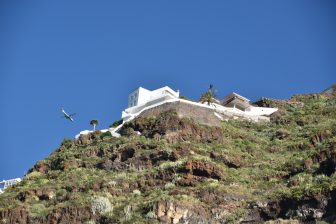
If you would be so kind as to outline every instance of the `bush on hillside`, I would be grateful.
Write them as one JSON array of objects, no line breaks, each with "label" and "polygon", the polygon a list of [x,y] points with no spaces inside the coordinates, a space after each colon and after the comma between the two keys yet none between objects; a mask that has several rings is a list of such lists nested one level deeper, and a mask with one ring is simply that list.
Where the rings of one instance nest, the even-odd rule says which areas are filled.
[{"label": "bush on hillside", "polygon": [[108,198],[99,196],[101,197],[97,197],[93,198],[91,205],[91,209],[94,215],[95,213],[102,215],[102,214],[106,214],[112,211],[113,209],[113,208]]}]

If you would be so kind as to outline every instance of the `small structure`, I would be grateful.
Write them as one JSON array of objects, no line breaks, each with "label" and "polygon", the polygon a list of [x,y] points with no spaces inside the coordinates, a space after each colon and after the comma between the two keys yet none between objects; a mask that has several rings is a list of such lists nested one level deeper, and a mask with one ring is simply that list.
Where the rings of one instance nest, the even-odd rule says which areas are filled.
[{"label": "small structure", "polygon": [[273,113],[278,110],[277,108],[273,108],[259,107],[253,106],[250,102],[250,100],[234,92],[224,97],[224,98],[221,102],[221,103],[224,107],[233,108],[237,109],[243,112],[247,115],[251,115],[260,116],[265,115],[267,116]]},{"label": "small structure", "polygon": [[236,108],[244,111],[251,106],[250,104],[250,100],[234,92],[225,97],[221,103],[223,106]]},{"label": "small structure", "polygon": [[151,91],[146,89],[142,87],[137,88],[136,90],[129,94],[128,99],[128,108],[142,105],[154,100],[166,98],[178,98],[179,96],[179,91],[176,91],[176,92],[167,86]]},{"label": "small structure", "polygon": [[3,193],[5,189],[18,183],[21,182],[21,178],[17,178],[13,179],[0,181],[0,185],[3,185],[3,188],[0,188],[0,193]]}]

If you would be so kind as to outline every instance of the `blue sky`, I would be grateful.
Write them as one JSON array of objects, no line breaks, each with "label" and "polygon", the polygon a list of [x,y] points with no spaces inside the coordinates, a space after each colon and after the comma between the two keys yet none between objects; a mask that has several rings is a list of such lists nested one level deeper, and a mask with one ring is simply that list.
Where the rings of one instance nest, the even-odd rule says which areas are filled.
[{"label": "blue sky", "polygon": [[[46,157],[57,148],[65,137],[72,138],[81,130],[90,129],[89,121],[95,117],[100,123],[98,127],[105,128],[114,121],[120,118],[121,112],[127,105],[127,94],[138,86],[153,89],[166,85],[180,90],[182,95],[195,99],[212,83],[218,91],[217,95],[221,97],[230,92],[235,91],[253,100],[263,96],[284,99],[298,93],[318,92],[336,82],[336,1],[318,0],[244,1],[240,0],[224,1],[113,1],[12,1],[0,2],[0,122],[3,126],[0,130],[0,179],[4,179],[21,176],[38,161]],[[76,122],[72,123],[60,118],[60,107],[65,108],[69,113],[76,112]]]}]

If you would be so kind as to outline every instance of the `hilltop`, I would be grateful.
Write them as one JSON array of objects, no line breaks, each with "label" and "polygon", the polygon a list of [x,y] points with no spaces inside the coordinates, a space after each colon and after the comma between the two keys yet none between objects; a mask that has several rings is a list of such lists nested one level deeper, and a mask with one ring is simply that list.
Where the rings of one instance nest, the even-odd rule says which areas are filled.
[{"label": "hilltop", "polygon": [[5,223],[243,223],[281,222],[285,223],[336,222],[336,109],[336,94],[331,93],[296,95],[288,100],[261,99],[254,105],[278,108],[270,117],[270,122],[255,122],[247,120],[225,120],[215,125],[197,120],[197,115],[181,117],[174,108],[168,107],[164,110],[152,111],[141,115],[123,125],[120,131],[121,137],[115,138],[108,132],[103,133],[99,131],[80,136],[77,140],[65,139],[57,150],[48,157],[32,167],[20,183],[7,189],[5,193],[0,195],[0,222]]}]

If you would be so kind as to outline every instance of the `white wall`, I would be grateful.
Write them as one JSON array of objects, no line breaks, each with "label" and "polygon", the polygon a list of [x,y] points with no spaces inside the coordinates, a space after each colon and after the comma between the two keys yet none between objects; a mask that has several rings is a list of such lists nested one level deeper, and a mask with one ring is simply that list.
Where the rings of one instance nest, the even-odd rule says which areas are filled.
[{"label": "white wall", "polygon": [[174,97],[178,98],[179,97],[179,93],[178,91],[176,92],[167,86],[160,88],[151,92],[151,99],[153,99],[161,97],[168,94],[168,95],[172,95],[170,96]]},{"label": "white wall", "polygon": [[139,96],[138,100],[137,105],[141,105],[147,103],[150,99],[151,93],[152,92],[144,88],[140,87],[139,90]]},{"label": "white wall", "polygon": [[157,99],[152,99],[146,103],[141,105],[140,105],[125,109],[122,113],[122,118],[124,121],[127,120],[135,114],[137,114],[137,113],[145,108],[149,107],[156,104],[160,104],[160,103],[168,101],[173,99],[178,100],[178,98],[174,97],[169,96],[171,95],[165,95],[163,96],[155,98]]},{"label": "white wall", "polygon": [[151,94],[151,91],[148,90],[141,87],[140,87],[134,91],[133,92],[129,94],[128,99],[128,108],[131,107],[132,107],[146,103],[149,99]]},{"label": "white wall", "polygon": [[249,106],[249,108],[245,110],[245,113],[249,115],[269,115],[277,111],[279,109],[275,108],[258,107],[251,106],[250,108]]},{"label": "white wall", "polygon": [[161,88],[151,91],[150,91],[144,88],[140,87],[131,93],[128,98],[128,108],[145,104],[150,101],[160,98],[165,97],[163,96],[169,95],[173,98],[178,98],[179,96],[179,92],[176,92],[167,86]]}]

